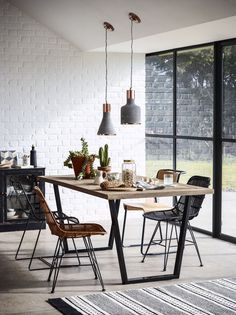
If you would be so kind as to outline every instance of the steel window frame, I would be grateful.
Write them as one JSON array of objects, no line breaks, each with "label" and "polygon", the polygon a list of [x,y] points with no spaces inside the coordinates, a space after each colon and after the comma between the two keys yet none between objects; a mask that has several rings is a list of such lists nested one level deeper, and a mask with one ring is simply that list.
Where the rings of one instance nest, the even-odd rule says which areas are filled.
[{"label": "steel window frame", "polygon": [[[172,53],[173,55],[173,134],[162,134],[154,133],[156,134],[145,133],[146,139],[151,138],[165,138],[172,139],[173,147],[173,168],[176,168],[177,164],[177,140],[180,139],[199,140],[204,141],[211,141],[213,145],[213,154],[212,158],[213,164],[213,185],[214,189],[212,213],[212,231],[205,230],[197,227],[192,227],[196,231],[217,238],[234,243],[236,243],[236,237],[222,233],[221,229],[222,213],[222,149],[223,143],[228,142],[236,143],[236,139],[226,138],[222,136],[222,121],[223,99],[223,48],[227,46],[236,45],[236,38],[206,43],[198,45],[194,45],[188,46],[156,52],[146,54],[146,57],[153,56],[159,56]],[[213,66],[213,124],[213,137],[184,136],[182,135],[177,135],[177,62],[178,52],[200,48],[208,47],[212,46],[214,55]]]}]

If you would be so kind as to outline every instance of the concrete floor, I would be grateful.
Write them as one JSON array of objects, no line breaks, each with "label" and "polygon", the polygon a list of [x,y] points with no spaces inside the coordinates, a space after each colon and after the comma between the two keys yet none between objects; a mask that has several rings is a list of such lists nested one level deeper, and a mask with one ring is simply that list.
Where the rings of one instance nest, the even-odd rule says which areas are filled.
[{"label": "concrete floor", "polygon": [[[16,261],[14,257],[22,232],[0,233],[0,314],[8,315],[11,314],[25,315],[60,314],[45,301],[49,298],[76,295],[82,295],[90,293],[97,293],[101,292],[101,288],[97,280],[93,280],[93,275],[91,271],[91,267],[77,267],[62,269],[60,272],[55,294],[50,294],[50,284],[46,281],[48,270],[34,271],[27,271],[28,260],[20,260]],[[97,256],[107,291],[122,290],[145,287],[169,285],[175,283],[204,280],[223,277],[236,277],[236,270],[235,266],[236,256],[236,245],[217,240],[201,234],[196,234],[200,250],[201,251],[204,267],[199,267],[198,259],[194,250],[193,246],[186,247],[185,251],[180,279],[160,282],[131,285],[121,285],[116,253],[115,249],[108,251],[98,252]],[[141,256],[137,247],[133,248],[126,248],[125,252],[128,270],[128,274],[132,276],[147,275],[151,275],[153,272],[162,274],[163,256],[149,256],[144,264],[141,263]],[[37,253],[43,255],[50,255],[55,245],[55,237],[51,236],[49,230],[44,230],[41,237]],[[35,237],[36,231],[29,231],[22,249],[21,256],[24,257],[30,255]],[[140,234],[140,226],[138,220],[134,220],[129,224],[127,240],[131,242],[136,241],[135,236]],[[103,245],[107,240],[107,236],[103,237],[94,237],[94,245]],[[169,272],[173,270],[174,254],[170,255],[168,270]],[[43,267],[46,266],[35,259],[34,266]],[[103,221],[103,226],[106,226]]]}]

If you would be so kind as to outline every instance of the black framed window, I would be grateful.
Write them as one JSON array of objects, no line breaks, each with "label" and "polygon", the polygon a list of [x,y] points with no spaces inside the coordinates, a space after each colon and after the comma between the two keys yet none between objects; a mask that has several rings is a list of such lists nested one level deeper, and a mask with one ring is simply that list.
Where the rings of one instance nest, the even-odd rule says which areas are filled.
[{"label": "black framed window", "polygon": [[180,178],[184,182],[193,175],[203,175],[211,177],[211,185],[215,190],[215,195],[206,197],[198,218],[192,223],[196,229],[230,241],[236,242],[236,229],[229,228],[231,213],[228,209],[235,205],[236,197],[236,172],[236,139],[236,40],[228,40],[218,42],[155,53],[146,55],[146,157],[147,162],[146,167],[148,176],[154,176],[158,168],[171,167],[184,170],[188,173]]}]

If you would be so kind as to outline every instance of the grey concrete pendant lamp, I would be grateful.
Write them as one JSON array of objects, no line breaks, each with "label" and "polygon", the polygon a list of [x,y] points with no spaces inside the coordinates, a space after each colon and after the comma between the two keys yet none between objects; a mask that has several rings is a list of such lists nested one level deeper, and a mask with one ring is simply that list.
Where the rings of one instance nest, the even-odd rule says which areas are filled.
[{"label": "grey concrete pendant lamp", "polygon": [[132,88],[132,84],[133,66],[133,22],[137,23],[141,22],[140,18],[135,14],[133,13],[129,13],[129,18],[131,22],[131,65],[130,84],[130,88],[127,92],[127,101],[126,105],[122,106],[121,109],[121,124],[141,124],[141,110],[139,106],[135,104],[135,92]]},{"label": "grey concrete pendant lamp", "polygon": [[108,73],[108,66],[107,59],[108,61],[107,50],[107,34],[108,30],[110,31],[114,31],[114,27],[109,23],[108,22],[104,22],[103,25],[105,29],[105,104],[103,104],[103,115],[101,123],[98,130],[97,135],[116,135],[116,133],[112,123],[111,116],[111,106],[107,101],[107,93]]}]

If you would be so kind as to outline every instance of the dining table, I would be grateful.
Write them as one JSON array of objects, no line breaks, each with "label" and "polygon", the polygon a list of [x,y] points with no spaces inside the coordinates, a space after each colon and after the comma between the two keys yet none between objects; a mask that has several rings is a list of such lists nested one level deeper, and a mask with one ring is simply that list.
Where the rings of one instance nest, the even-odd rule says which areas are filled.
[{"label": "dining table", "polygon": [[[111,250],[115,241],[121,279],[122,284],[126,284],[157,281],[166,280],[179,278],[180,274],[184,249],[188,218],[189,218],[189,210],[190,196],[195,195],[199,195],[214,194],[214,189],[196,186],[180,183],[175,183],[170,186],[166,186],[162,189],[139,190],[133,189],[118,189],[103,190],[99,185],[95,185],[93,179],[76,180],[73,175],[54,175],[52,176],[38,176],[38,180],[43,182],[52,184],[54,188],[55,199],[58,213],[62,212],[62,208],[59,187],[67,188],[90,196],[104,199],[108,201],[111,223],[111,227],[107,246],[94,248],[97,250]],[[172,273],[146,276],[130,277],[128,275],[127,266],[123,249],[120,230],[118,220],[118,216],[120,205],[120,201],[126,199],[134,199],[160,197],[169,197],[171,196],[186,196],[182,222],[180,226],[180,231],[179,238],[173,271]],[[64,248],[69,251],[67,243]]]}]

